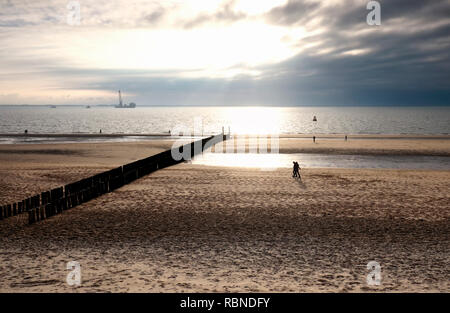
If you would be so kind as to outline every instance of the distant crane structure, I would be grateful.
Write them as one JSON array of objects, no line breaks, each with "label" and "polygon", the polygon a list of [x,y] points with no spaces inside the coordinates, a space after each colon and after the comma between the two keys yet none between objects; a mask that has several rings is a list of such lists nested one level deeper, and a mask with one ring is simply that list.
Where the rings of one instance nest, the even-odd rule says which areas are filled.
[{"label": "distant crane structure", "polygon": [[121,91],[120,90],[118,91],[119,95],[119,107],[123,107],[123,102],[121,94]]},{"label": "distant crane structure", "polygon": [[127,105],[128,104],[123,104],[122,95],[121,97],[121,92],[120,90],[118,91],[119,97],[119,104],[114,107],[117,108],[135,108],[136,106],[137,105],[133,102],[131,102]]}]

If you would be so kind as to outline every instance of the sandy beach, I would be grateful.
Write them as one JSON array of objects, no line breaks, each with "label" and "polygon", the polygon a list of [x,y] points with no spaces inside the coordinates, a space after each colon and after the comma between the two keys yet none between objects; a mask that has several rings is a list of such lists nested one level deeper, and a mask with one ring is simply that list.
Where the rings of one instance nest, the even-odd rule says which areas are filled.
[{"label": "sandy beach", "polygon": [[[155,172],[117,190],[46,220],[29,226],[24,215],[0,221],[0,292],[344,292],[386,291],[391,292],[450,292],[450,171],[369,169],[302,169],[302,181],[291,178],[290,168],[267,171],[246,168],[215,167],[185,163]],[[7,204],[35,194],[170,148],[173,142],[168,140],[152,140],[147,142],[0,145],[0,203]],[[317,153],[395,155],[431,155],[450,156],[450,141],[446,139],[413,139],[405,137],[393,139],[372,139],[366,138],[351,140],[321,139],[315,144],[304,138],[280,138],[280,153],[312,152]],[[71,288],[66,282],[68,261],[79,261],[82,271],[82,285]],[[366,281],[368,261],[380,262],[382,279],[380,286],[368,286]]]},{"label": "sandy beach", "polygon": [[[156,293],[142,298],[144,309],[160,306],[171,312],[230,311],[282,312],[306,307],[303,293],[415,293],[413,302],[401,295],[399,302],[415,305],[419,293],[450,293],[450,0],[424,1],[328,1],[312,0],[252,1],[246,0],[192,1],[23,1],[2,1],[0,25],[0,293],[9,293],[7,303],[18,303],[16,293],[40,293],[38,300],[27,301],[33,311],[40,302],[56,306],[54,299],[44,300],[44,293]],[[338,307],[337,300],[322,301],[313,296],[314,308],[324,303]],[[367,301],[361,307],[387,305],[381,301]],[[345,309],[355,306],[353,297],[346,297]],[[120,299],[117,303],[132,307]]]}]

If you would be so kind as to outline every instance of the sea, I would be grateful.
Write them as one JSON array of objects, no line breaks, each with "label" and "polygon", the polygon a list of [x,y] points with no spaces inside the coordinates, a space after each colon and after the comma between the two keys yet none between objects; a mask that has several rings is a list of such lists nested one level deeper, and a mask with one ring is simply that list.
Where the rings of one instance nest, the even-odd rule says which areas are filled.
[{"label": "sea", "polygon": [[[450,134],[450,107],[353,107],[349,106],[307,107],[193,107],[180,106],[160,107],[138,107],[134,109],[121,109],[103,106],[93,106],[89,108],[80,106],[13,106],[0,106],[0,144],[29,143],[47,143],[93,141],[127,141],[169,138],[179,131],[194,133],[194,138],[219,133],[223,130],[235,134],[365,134],[446,135]],[[199,158],[193,159],[193,164],[229,166],[259,167],[266,169],[291,166],[293,160],[301,160],[301,167],[372,168],[420,169],[450,170],[450,157],[440,156],[375,156],[353,155],[287,154],[270,155],[209,153]],[[10,136],[16,134],[23,134],[25,130],[34,136]],[[103,135],[122,134],[128,136],[109,137]],[[89,136],[101,132],[102,137]],[[56,136],[64,133],[71,136]]]},{"label": "sea", "polygon": [[[138,107],[134,109],[120,109],[112,107],[93,106],[89,108],[82,106],[57,106],[53,109],[49,106],[0,106],[0,134],[22,133],[26,130],[34,134],[56,134],[99,133],[110,134],[114,133],[133,134],[142,134],[165,133],[175,129],[192,129],[197,133],[212,134],[221,132],[223,127],[228,132],[239,134],[389,134],[441,135],[450,133],[450,107],[358,107],[344,106],[314,107],[188,107],[184,106],[158,107]],[[315,116],[317,121],[312,121]]]}]

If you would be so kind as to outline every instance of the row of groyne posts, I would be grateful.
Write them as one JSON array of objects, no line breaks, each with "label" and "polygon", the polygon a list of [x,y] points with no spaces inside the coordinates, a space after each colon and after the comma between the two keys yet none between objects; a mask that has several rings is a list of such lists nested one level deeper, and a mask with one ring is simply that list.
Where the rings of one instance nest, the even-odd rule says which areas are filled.
[{"label": "row of groyne posts", "polygon": [[[172,149],[95,175],[70,184],[53,189],[12,204],[0,206],[0,220],[21,214],[28,214],[28,223],[32,224],[61,213],[76,206],[107,193],[111,192],[135,180],[160,169],[165,168],[183,162],[184,158],[178,159],[173,157]],[[218,135],[209,137],[183,145],[177,148],[180,154],[184,154],[189,151],[192,158],[217,143],[227,140],[229,136],[222,133]]]}]

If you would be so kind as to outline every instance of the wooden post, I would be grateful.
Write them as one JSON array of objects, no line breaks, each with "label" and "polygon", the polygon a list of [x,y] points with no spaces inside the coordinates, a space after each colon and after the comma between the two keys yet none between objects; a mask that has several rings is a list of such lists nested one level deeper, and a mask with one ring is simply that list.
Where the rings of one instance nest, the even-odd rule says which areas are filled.
[{"label": "wooden post", "polygon": [[29,220],[29,224],[32,224],[36,222],[35,215],[35,214],[34,210],[29,210],[28,213]]},{"label": "wooden post", "polygon": [[0,220],[4,219],[3,218],[3,206],[0,206]]},{"label": "wooden post", "polygon": [[40,220],[44,220],[45,218],[45,206],[41,206],[36,209],[37,211],[38,209],[38,213],[36,213],[40,215]]},{"label": "wooden post", "polygon": [[124,174],[123,172],[119,175],[118,184],[118,188],[122,187],[124,184]]},{"label": "wooden post", "polygon": [[49,209],[51,216],[53,216],[57,214],[56,205],[56,201],[49,204]]},{"label": "wooden post", "polygon": [[13,203],[13,209],[12,210],[13,216],[16,216],[17,214],[17,204],[15,203]]},{"label": "wooden post", "polygon": [[57,203],[58,213],[62,213],[63,211],[63,199],[65,198],[62,198],[58,199]]},{"label": "wooden post", "polygon": [[10,217],[12,216],[12,209],[11,204],[8,204],[7,207],[7,216]]},{"label": "wooden post", "polygon": [[33,208],[29,211],[32,211],[36,222],[37,222],[43,219],[41,219],[40,208]]},{"label": "wooden post", "polygon": [[47,204],[45,206],[45,214],[46,218],[48,218],[52,216],[53,215],[52,212],[53,214],[52,210],[51,203]]},{"label": "wooden post", "polygon": [[45,206],[39,206],[35,208],[32,208],[31,211],[33,211],[35,216],[35,221],[38,222],[45,219]]},{"label": "wooden post", "polygon": [[49,198],[49,193],[47,190],[46,192],[42,192],[41,195],[41,204],[44,205],[48,204],[50,199]]},{"label": "wooden post", "polygon": [[87,198],[86,191],[84,188],[80,193],[82,201],[81,199],[81,203],[83,203],[87,201]]},{"label": "wooden post", "polygon": [[90,187],[86,189],[88,200],[86,201],[88,201],[92,199],[93,199],[93,187]]},{"label": "wooden post", "polygon": [[55,188],[56,189],[52,189],[50,193],[51,193],[51,198],[49,202],[52,203],[57,199],[57,189]]},{"label": "wooden post", "polygon": [[77,205],[76,200],[76,195],[72,194],[70,196],[70,203],[69,208],[72,208],[76,206]]},{"label": "wooden post", "polygon": [[68,199],[69,198],[65,197],[63,198],[62,199],[62,210],[64,211],[68,209]]},{"label": "wooden post", "polygon": [[82,201],[81,196],[81,192],[77,192],[75,195],[75,206],[79,205],[82,203],[81,199]]},{"label": "wooden post", "polygon": [[40,195],[36,195],[31,198],[32,204],[32,206],[33,208],[40,207]]},{"label": "wooden post", "polygon": [[60,212],[58,212],[57,204],[58,200],[56,200],[55,203],[52,203],[51,206],[52,215],[56,215]]},{"label": "wooden post", "polygon": [[76,192],[75,194],[71,194],[71,206],[72,208],[77,206],[79,204],[78,201],[78,195]]},{"label": "wooden post", "polygon": [[54,215],[59,214],[60,212],[60,199],[56,199],[52,204],[53,205],[53,209]]}]

